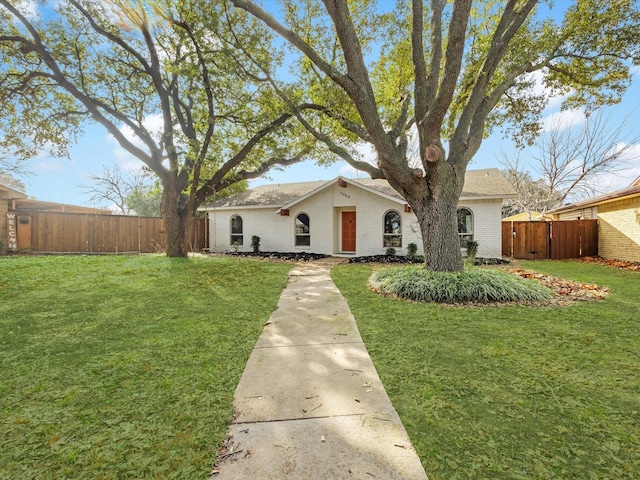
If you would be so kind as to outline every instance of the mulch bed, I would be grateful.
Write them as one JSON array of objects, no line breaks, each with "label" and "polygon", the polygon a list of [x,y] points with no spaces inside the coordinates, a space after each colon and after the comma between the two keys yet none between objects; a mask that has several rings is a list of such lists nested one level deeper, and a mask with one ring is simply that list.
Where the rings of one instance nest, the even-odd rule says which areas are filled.
[{"label": "mulch bed", "polygon": [[640,262],[630,262],[618,260],[610,260],[599,257],[584,257],[578,261],[581,261],[587,263],[595,263],[619,269],[622,269],[634,271],[640,271]]},{"label": "mulch bed", "polygon": [[[394,255],[378,255],[374,256],[349,257],[349,263],[377,263],[400,264],[420,264],[424,262],[424,258],[422,256],[410,257]],[[511,263],[507,260],[496,258],[475,258],[473,262],[476,265],[505,265]]]},{"label": "mulch bed", "polygon": [[551,303],[558,304],[564,304],[571,303],[575,301],[591,301],[602,300],[609,292],[608,288],[599,286],[594,284],[586,284],[563,279],[518,268],[519,269],[509,269],[508,271],[523,278],[535,280],[554,291],[557,296]]},{"label": "mulch bed", "polygon": [[230,252],[226,255],[257,258],[261,258],[269,260],[277,260],[299,262],[313,261],[322,259],[327,257],[327,255],[302,252],[291,252],[287,253],[277,252]]}]

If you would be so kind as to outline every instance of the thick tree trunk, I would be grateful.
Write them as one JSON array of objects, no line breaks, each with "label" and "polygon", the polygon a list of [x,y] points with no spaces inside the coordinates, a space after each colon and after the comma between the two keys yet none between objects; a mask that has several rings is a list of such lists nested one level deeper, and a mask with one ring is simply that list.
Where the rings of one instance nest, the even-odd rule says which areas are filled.
[{"label": "thick tree trunk", "polygon": [[457,207],[458,195],[448,193],[437,198],[428,198],[423,201],[423,208],[415,210],[422,234],[425,263],[425,268],[436,271],[459,271],[463,270],[463,264],[457,227]]},{"label": "thick tree trunk", "polygon": [[166,245],[166,255],[169,257],[187,257],[189,249],[188,241],[191,225],[192,216],[189,209],[186,204],[185,197],[179,192],[175,192],[170,189],[165,188],[162,197],[162,215],[164,222],[167,240]]},{"label": "thick tree trunk", "polygon": [[419,223],[422,236],[425,262],[425,268],[436,271],[459,271],[463,270],[463,264],[458,233],[457,218],[457,206],[464,181],[464,169],[454,167],[446,162],[442,161],[432,165],[426,178],[418,177],[409,182],[399,177],[393,178],[393,172],[388,172],[387,177],[390,182],[405,198],[413,210]]}]

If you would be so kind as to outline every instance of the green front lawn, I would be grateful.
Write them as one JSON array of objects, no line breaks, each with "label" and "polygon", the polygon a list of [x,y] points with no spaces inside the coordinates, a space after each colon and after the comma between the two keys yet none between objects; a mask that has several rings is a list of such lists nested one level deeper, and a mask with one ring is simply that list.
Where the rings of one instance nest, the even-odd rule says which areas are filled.
[{"label": "green front lawn", "polygon": [[373,268],[366,265],[347,265],[334,268],[332,277],[350,305],[368,349],[389,394],[404,423],[431,480],[476,479],[640,479],[640,274],[593,264],[544,262],[522,262],[523,267],[555,276],[610,287],[611,293],[602,301],[550,307],[501,306],[477,307],[451,307],[389,299],[371,292],[366,285]]},{"label": "green front lawn", "polygon": [[0,257],[0,479],[97,479],[151,478],[206,479],[231,416],[233,394],[251,351],[285,284],[289,265],[234,259],[170,259],[153,256],[111,257]]}]

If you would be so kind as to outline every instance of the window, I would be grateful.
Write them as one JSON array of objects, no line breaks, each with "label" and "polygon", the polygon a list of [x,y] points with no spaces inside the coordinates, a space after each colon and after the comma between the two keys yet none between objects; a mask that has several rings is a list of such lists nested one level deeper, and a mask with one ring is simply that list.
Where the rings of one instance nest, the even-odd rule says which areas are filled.
[{"label": "window", "polygon": [[460,248],[466,248],[468,240],[473,240],[473,216],[471,211],[467,208],[461,208],[457,210],[458,231],[460,244]]},{"label": "window", "polygon": [[394,210],[391,210],[386,213],[384,217],[384,224],[383,247],[402,247],[401,221],[401,217],[400,213]]},{"label": "window", "polygon": [[305,213],[301,213],[296,216],[295,225],[295,246],[310,246],[310,221],[309,216]]},{"label": "window", "polygon": [[233,215],[231,219],[231,245],[243,245],[243,222],[242,217],[237,215]]}]

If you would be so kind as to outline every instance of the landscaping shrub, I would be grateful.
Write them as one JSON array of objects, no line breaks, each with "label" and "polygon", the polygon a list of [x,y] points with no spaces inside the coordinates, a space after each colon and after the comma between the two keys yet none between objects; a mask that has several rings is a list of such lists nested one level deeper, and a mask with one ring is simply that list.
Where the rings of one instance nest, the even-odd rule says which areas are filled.
[{"label": "landscaping shrub", "polygon": [[253,235],[251,239],[251,244],[252,250],[255,254],[260,252],[260,242],[261,238],[257,235]]},{"label": "landscaping shrub", "polygon": [[372,275],[369,281],[370,285],[373,289],[382,293],[421,302],[454,303],[480,302],[484,303],[497,302],[539,302],[549,299],[552,294],[551,290],[533,281],[527,281],[508,273],[493,269],[485,269],[470,267],[461,272],[434,272],[420,267],[410,266],[404,266],[379,270]]}]

